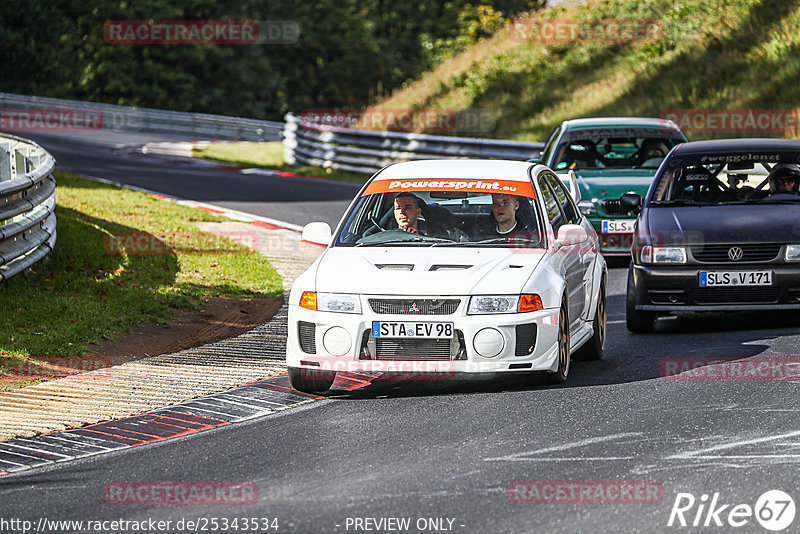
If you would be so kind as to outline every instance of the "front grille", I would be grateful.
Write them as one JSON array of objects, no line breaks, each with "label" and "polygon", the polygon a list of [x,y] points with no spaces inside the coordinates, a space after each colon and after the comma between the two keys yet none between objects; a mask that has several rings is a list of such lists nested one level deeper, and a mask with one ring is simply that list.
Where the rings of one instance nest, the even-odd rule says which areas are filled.
[{"label": "front grille", "polygon": [[316,354],[315,337],[315,332],[316,324],[299,320],[298,325],[299,341],[301,349],[308,354]]},{"label": "front grille", "polygon": [[[710,263],[721,263],[732,264],[752,262],[768,262],[776,259],[781,249],[781,244],[736,244],[714,245],[707,244],[707,245],[690,247],[692,254],[697,262]],[[728,254],[731,247],[737,247],[741,249],[743,253],[741,259],[735,261],[730,258]]]},{"label": "front grille", "polygon": [[603,209],[607,214],[612,215],[626,215],[630,212],[623,207],[618,199],[610,199],[602,202]]},{"label": "front grille", "polygon": [[536,323],[528,323],[515,326],[516,341],[515,350],[515,356],[526,356],[532,354],[535,348],[537,333],[537,327]]},{"label": "front grille", "polygon": [[378,314],[421,315],[449,315],[455,313],[460,303],[460,299],[384,299],[370,298],[368,301],[373,311]]},{"label": "front grille", "polygon": [[377,338],[375,341],[376,359],[381,360],[451,360],[451,340],[447,339],[442,340],[438,339],[383,339]]},{"label": "front grille", "polygon": [[692,299],[699,304],[766,304],[777,303],[780,298],[780,287],[731,287],[729,288],[695,288],[692,293]]}]

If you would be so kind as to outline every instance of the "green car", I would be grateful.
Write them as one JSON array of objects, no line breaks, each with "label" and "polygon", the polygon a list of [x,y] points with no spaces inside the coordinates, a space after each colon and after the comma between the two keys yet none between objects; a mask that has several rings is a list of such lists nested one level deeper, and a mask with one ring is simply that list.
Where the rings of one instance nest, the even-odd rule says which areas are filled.
[{"label": "green car", "polygon": [[570,182],[573,170],[580,192],[579,210],[590,220],[598,235],[602,254],[610,256],[629,255],[636,216],[621,207],[619,197],[626,193],[637,193],[644,198],[663,159],[674,146],[688,140],[673,121],[649,118],[610,117],[579,119],[564,121],[552,132],[539,156],[528,161],[543,163],[558,173],[565,182]]}]

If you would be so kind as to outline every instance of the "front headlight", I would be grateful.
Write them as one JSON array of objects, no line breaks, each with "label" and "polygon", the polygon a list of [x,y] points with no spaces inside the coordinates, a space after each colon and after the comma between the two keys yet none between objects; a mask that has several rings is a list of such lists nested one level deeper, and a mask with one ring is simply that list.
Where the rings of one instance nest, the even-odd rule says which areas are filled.
[{"label": "front headlight", "polygon": [[586,216],[587,216],[597,213],[595,206],[593,202],[589,200],[581,200],[578,204],[578,208],[581,213]]},{"label": "front headlight", "polygon": [[303,292],[299,305],[304,308],[321,311],[348,313],[361,313],[361,304],[358,295],[351,294],[323,293]]},{"label": "front headlight", "polygon": [[527,312],[540,310],[543,308],[541,300],[539,296],[535,294],[524,294],[516,296],[474,296],[470,298],[467,315],[506,313]]},{"label": "front headlight", "polygon": [[785,261],[790,262],[795,262],[800,261],[800,244],[791,244],[787,245],[785,255]]},{"label": "front headlight", "polygon": [[519,296],[474,296],[469,299],[468,314],[472,315],[477,314],[510,313],[516,313],[519,299]]},{"label": "front headlight", "polygon": [[686,263],[687,259],[685,248],[681,247],[654,247],[650,245],[642,246],[641,257],[642,263],[652,263],[657,264],[662,263]]}]

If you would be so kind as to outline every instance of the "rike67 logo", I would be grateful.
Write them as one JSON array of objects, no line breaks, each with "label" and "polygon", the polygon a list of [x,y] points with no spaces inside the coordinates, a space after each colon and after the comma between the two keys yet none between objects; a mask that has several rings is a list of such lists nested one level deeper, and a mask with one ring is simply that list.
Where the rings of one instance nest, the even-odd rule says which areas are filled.
[{"label": "rike67 logo", "polygon": [[703,493],[698,499],[691,493],[677,493],[666,525],[670,527],[722,527],[726,529],[750,526],[748,533],[753,531],[753,518],[762,528],[775,532],[784,530],[791,525],[795,517],[796,510],[793,498],[782,490],[768,490],[757,498],[754,507],[746,503],[734,504],[726,502],[720,497],[720,493],[716,492],[711,496]]}]

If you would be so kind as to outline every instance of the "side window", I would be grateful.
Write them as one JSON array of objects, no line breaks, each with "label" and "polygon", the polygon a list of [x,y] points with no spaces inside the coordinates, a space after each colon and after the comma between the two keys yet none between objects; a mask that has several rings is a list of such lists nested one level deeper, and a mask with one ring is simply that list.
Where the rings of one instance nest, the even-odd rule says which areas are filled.
[{"label": "side window", "polygon": [[558,230],[563,223],[564,218],[558,203],[545,178],[546,173],[541,173],[538,179],[539,187],[540,187],[547,215],[554,232],[557,234]]},{"label": "side window", "polygon": [[568,191],[562,181],[555,176],[549,173],[545,173],[548,181],[552,188],[565,216],[565,223],[572,224],[577,224],[580,219],[578,212]]}]

